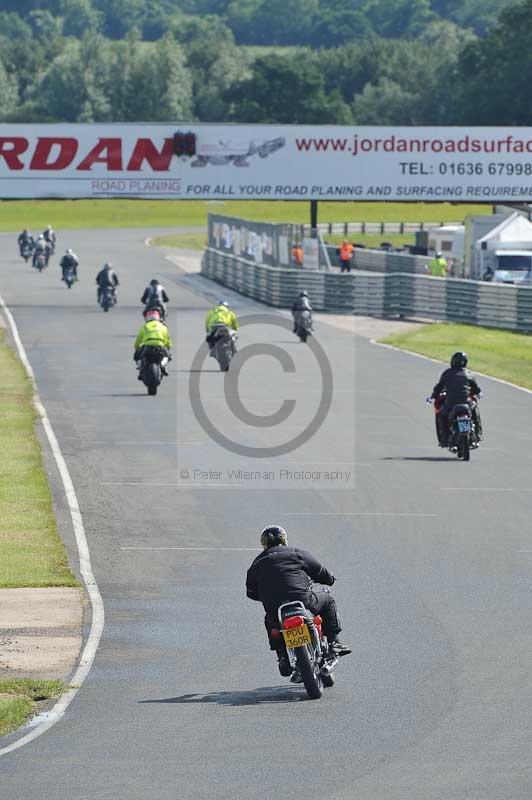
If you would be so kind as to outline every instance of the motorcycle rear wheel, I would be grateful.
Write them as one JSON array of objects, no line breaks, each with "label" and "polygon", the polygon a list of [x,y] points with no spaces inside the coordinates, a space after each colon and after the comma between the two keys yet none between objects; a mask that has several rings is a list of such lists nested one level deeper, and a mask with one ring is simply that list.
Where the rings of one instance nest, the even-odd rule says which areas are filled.
[{"label": "motorcycle rear wheel", "polygon": [[160,382],[159,365],[155,363],[150,363],[144,367],[144,381],[148,391],[148,395],[155,396],[157,393],[158,386]]},{"label": "motorcycle rear wheel", "polygon": [[230,360],[230,356],[226,348],[221,347],[216,349],[217,360],[219,364],[220,370],[225,372],[229,370]]},{"label": "motorcycle rear wheel", "polygon": [[319,672],[319,667],[313,664],[307,647],[301,647],[296,649],[296,658],[297,666],[301,674],[305,688],[310,699],[321,699],[323,692],[323,688],[322,677]]}]

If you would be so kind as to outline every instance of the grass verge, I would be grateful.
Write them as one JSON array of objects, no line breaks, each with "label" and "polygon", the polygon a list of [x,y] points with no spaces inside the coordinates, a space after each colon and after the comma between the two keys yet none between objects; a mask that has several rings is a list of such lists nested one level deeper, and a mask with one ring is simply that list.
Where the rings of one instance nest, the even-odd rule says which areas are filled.
[{"label": "grass verge", "polygon": [[157,246],[181,248],[202,251],[206,247],[207,243],[206,233],[203,231],[199,233],[190,233],[158,237],[153,239],[151,243],[153,246]]},{"label": "grass verge", "polygon": [[0,737],[18,728],[33,714],[38,710],[37,703],[60,695],[66,687],[61,681],[43,681],[27,679],[12,679],[8,680],[0,680]]},{"label": "grass verge", "polygon": [[427,326],[401,334],[395,334],[380,340],[384,343],[431,357],[448,363],[451,353],[459,350],[467,352],[469,356],[469,365],[473,371],[481,372],[527,388],[532,389],[532,335],[469,325],[441,323]]},{"label": "grass verge", "polygon": [[[176,201],[117,199],[103,200],[74,200],[0,201],[0,231],[19,231],[26,227],[33,231],[39,231],[49,224],[58,229],[90,228],[206,226],[208,211],[260,221],[309,223],[309,201]],[[319,202],[319,222],[372,221],[438,221],[461,221],[469,214],[491,213],[491,205],[454,205],[447,203],[385,203]]]},{"label": "grass verge", "polygon": [[[201,251],[206,245],[206,233],[203,231],[196,233],[189,233],[170,235],[158,237],[152,240],[152,245],[170,247],[183,248]],[[375,247],[379,247],[382,242],[386,241],[391,243],[394,247],[398,247],[408,244],[415,244],[415,235],[385,234],[350,234],[348,238],[352,241],[362,244],[369,248]],[[326,243],[336,245],[341,243],[345,237],[338,235],[329,235],[325,237]]]},{"label": "grass verge", "polygon": [[68,568],[65,548],[57,531],[50,490],[35,429],[35,413],[32,403],[32,386],[21,363],[4,339],[4,331],[0,328],[0,580],[0,588],[64,586],[78,586],[78,582]]}]

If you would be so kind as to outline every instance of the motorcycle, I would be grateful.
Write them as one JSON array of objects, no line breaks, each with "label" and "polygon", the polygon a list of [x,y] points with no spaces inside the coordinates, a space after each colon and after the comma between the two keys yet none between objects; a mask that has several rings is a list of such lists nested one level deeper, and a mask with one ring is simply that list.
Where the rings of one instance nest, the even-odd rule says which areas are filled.
[{"label": "motorcycle", "polygon": [[[470,453],[472,449],[476,449],[479,445],[479,433],[474,422],[471,408],[468,403],[453,405],[448,415],[448,447],[449,451],[457,455],[458,458],[466,461],[470,461]],[[445,393],[441,393],[434,401],[434,406],[436,414],[440,413],[445,403],[446,397]],[[478,397],[470,397],[471,401],[478,402]],[[436,417],[436,428],[438,433],[438,420]]]},{"label": "motorcycle", "polygon": [[72,289],[71,288],[76,279],[74,269],[72,266],[68,266],[65,270],[64,276],[64,280],[66,284],[68,289]]},{"label": "motorcycle", "polygon": [[156,346],[146,346],[142,353],[140,364],[140,377],[146,387],[150,396],[155,396],[164,374],[163,370],[169,361],[169,358],[164,349]]},{"label": "motorcycle", "polygon": [[310,699],[320,699],[323,693],[323,688],[333,687],[335,680],[334,671],[339,659],[336,654],[330,653],[327,640],[323,633],[321,617],[313,615],[299,600],[281,605],[278,611],[280,630],[274,629],[271,635],[275,637],[282,635],[290,663],[293,669],[292,675],[290,679],[292,683],[303,683]]},{"label": "motorcycle", "polygon": [[151,301],[146,304],[143,311],[143,316],[150,310],[155,310],[159,312],[162,323],[165,321],[167,310],[164,304],[157,301]]},{"label": "motorcycle", "polygon": [[116,296],[114,291],[111,286],[104,286],[101,292],[100,299],[100,305],[104,312],[108,312],[109,308],[113,307],[116,303]]},{"label": "motorcycle", "polygon": [[308,336],[312,335],[312,321],[311,312],[307,310],[303,310],[298,313],[295,322],[295,332],[301,342],[305,343]]},{"label": "motorcycle", "polygon": [[33,247],[30,242],[23,242],[20,249],[20,255],[25,260],[26,264],[31,257],[33,253]]},{"label": "motorcycle", "polygon": [[226,325],[221,324],[215,326],[211,334],[213,353],[219,365],[221,371],[228,371],[232,357],[235,353],[235,341],[237,337],[236,332],[231,329]]},{"label": "motorcycle", "polygon": [[40,272],[41,272],[45,269],[47,265],[46,256],[43,252],[37,254],[34,264],[35,268]]}]

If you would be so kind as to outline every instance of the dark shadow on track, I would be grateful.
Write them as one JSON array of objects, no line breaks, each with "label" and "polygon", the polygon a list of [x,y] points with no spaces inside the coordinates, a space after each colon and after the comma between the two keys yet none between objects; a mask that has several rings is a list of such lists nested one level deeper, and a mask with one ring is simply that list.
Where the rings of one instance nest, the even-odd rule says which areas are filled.
[{"label": "dark shadow on track", "polygon": [[119,393],[107,394],[95,395],[92,397],[106,398],[104,397],[113,398],[136,397],[150,397],[146,392],[134,392],[136,393],[130,392],[132,393]]},{"label": "dark shadow on track", "polygon": [[222,370],[218,369],[201,369],[195,370],[179,369],[175,371],[178,373],[194,374],[195,373],[218,373]]},{"label": "dark shadow on track", "polygon": [[309,700],[303,687],[289,687],[283,686],[281,687],[268,687],[258,688],[254,690],[238,692],[226,691],[203,694],[189,694],[156,700],[143,700],[138,702],[144,704],[193,704],[214,703],[218,705],[241,706],[251,706],[274,703],[299,702]]},{"label": "dark shadow on track", "polygon": [[388,461],[403,461],[426,462],[456,462],[456,456],[448,455],[450,456],[430,456],[408,457],[403,457],[399,456],[395,457],[384,457],[379,460]]}]

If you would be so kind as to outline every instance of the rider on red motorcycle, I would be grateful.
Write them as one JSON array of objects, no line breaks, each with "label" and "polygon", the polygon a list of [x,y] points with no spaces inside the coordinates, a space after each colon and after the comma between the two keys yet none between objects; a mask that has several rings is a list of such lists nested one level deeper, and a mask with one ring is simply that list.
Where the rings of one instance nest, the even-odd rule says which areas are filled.
[{"label": "rider on red motorcycle", "polygon": [[443,372],[434,388],[430,399],[437,401],[441,394],[445,393],[443,405],[437,410],[436,423],[439,447],[448,447],[449,421],[449,415],[454,406],[462,404],[469,405],[476,430],[478,439],[482,439],[482,427],[476,398],[480,395],[481,390],[474,377],[467,368],[468,356],[462,352],[455,352],[451,358],[450,367]]},{"label": "rider on red motorcycle", "polygon": [[312,586],[311,581],[331,586],[334,582],[334,576],[307,551],[288,546],[286,530],[276,525],[269,525],[261,532],[261,543],[264,551],[256,557],[247,573],[246,590],[248,598],[262,603],[266,612],[265,622],[271,649],[277,651],[280,675],[289,677],[292,671],[283,641],[273,637],[272,632],[278,626],[277,615],[279,606],[286,602],[299,600],[314,614],[320,614],[323,620],[323,629],[329,643],[329,649],[339,657],[351,653],[351,649],[339,641],[338,636],[341,630],[334,598],[326,589]]}]

